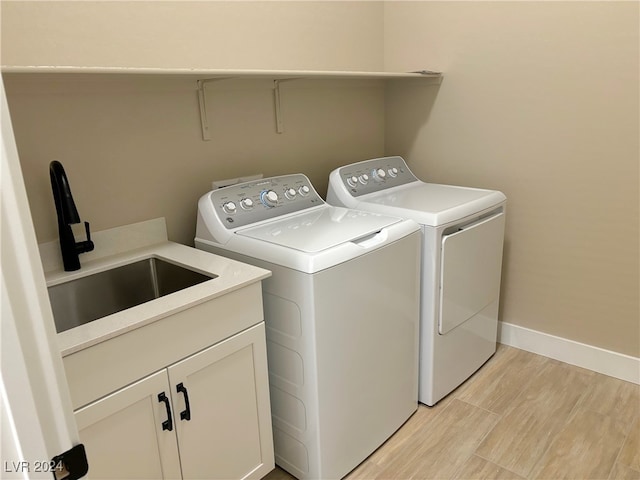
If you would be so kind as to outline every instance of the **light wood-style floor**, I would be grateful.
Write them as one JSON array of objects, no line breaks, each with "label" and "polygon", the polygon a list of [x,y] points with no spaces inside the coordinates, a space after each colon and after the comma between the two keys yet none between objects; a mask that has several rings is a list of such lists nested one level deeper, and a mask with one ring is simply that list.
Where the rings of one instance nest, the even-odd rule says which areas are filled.
[{"label": "light wood-style floor", "polygon": [[[421,404],[415,414],[383,445],[347,476],[347,480],[372,479],[582,479],[640,480],[640,386],[500,344],[497,352],[475,375],[431,409]],[[289,480],[293,478],[277,467],[264,480]]]}]

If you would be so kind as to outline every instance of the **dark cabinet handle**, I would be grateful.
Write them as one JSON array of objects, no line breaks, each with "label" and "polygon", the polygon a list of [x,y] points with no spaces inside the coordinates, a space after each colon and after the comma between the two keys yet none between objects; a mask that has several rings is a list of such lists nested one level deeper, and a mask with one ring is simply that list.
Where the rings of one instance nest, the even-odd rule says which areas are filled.
[{"label": "dark cabinet handle", "polygon": [[167,415],[167,420],[162,422],[162,429],[164,430],[173,431],[173,426],[170,403],[168,398],[163,391],[162,393],[158,394],[158,402],[164,402],[165,404]]},{"label": "dark cabinet handle", "polygon": [[185,401],[185,411],[180,412],[180,416],[181,420],[185,420],[189,421],[191,417],[190,412],[190,407],[188,394],[187,390],[184,386],[183,383],[179,383],[176,388],[178,393],[183,393]]}]

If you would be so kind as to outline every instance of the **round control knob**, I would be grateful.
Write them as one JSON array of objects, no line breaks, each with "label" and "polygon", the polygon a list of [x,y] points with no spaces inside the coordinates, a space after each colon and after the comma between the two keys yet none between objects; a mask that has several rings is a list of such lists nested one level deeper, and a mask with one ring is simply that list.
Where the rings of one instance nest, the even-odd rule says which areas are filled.
[{"label": "round control knob", "polygon": [[298,189],[298,193],[299,191],[300,195],[305,196],[309,194],[310,193],[310,189],[309,186],[305,185],[303,185]]},{"label": "round control knob", "polygon": [[261,193],[261,197],[260,197],[263,204],[268,207],[272,207],[276,206],[279,198],[277,193],[272,190],[268,190],[270,191],[264,191]]},{"label": "round control knob", "polygon": [[295,198],[297,193],[295,189],[294,188],[290,188],[286,190],[285,191],[285,197],[291,200]]},{"label": "round control knob", "polygon": [[354,187],[356,186],[358,182],[358,178],[355,176],[351,176],[347,178],[347,183],[350,187]]},{"label": "round control knob", "polygon": [[236,212],[237,208],[236,204],[231,201],[229,201],[224,203],[222,207],[225,213],[230,214],[232,214]]},{"label": "round control knob", "polygon": [[358,177],[359,181],[362,185],[366,185],[367,184],[369,180],[369,176],[367,174],[363,174]]},{"label": "round control knob", "polygon": [[253,208],[254,204],[252,199],[248,198],[243,198],[240,202],[241,207],[246,210]]},{"label": "round control knob", "polygon": [[398,173],[398,169],[395,167],[388,169],[388,173],[390,177],[397,177]]},{"label": "round control knob", "polygon": [[379,182],[385,180],[386,176],[386,173],[384,169],[380,168],[378,169],[374,169],[372,172],[373,179]]}]

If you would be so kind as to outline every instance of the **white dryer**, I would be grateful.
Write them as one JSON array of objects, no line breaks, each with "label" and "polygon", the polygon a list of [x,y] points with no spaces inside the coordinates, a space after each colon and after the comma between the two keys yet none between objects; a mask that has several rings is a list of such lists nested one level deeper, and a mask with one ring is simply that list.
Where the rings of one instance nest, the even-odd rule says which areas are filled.
[{"label": "white dryer", "polygon": [[276,463],[297,478],[333,479],[343,477],[360,463],[401,426],[418,407],[419,260],[421,236],[418,224],[414,221],[326,205],[303,174],[295,174],[253,181],[212,191],[199,200],[195,246],[199,248],[271,270],[274,274],[263,282],[263,289],[275,455]]},{"label": "white dryer", "polygon": [[411,219],[420,224],[423,232],[421,305],[419,402],[432,406],[462,383],[495,353],[505,218],[506,197],[499,191],[426,183],[414,176],[402,158],[396,156],[367,160],[338,168],[330,173],[327,203]]}]

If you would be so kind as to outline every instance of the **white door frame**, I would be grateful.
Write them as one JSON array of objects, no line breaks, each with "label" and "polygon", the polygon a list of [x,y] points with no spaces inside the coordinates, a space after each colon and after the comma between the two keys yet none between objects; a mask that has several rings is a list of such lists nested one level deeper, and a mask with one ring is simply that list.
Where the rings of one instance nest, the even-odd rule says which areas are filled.
[{"label": "white door frame", "polygon": [[52,478],[46,462],[80,443],[61,357],[57,345],[55,327],[20,165],[3,84],[0,80],[1,125],[2,137],[1,141],[0,234],[1,267],[0,326],[0,397],[1,422],[0,478]]}]

